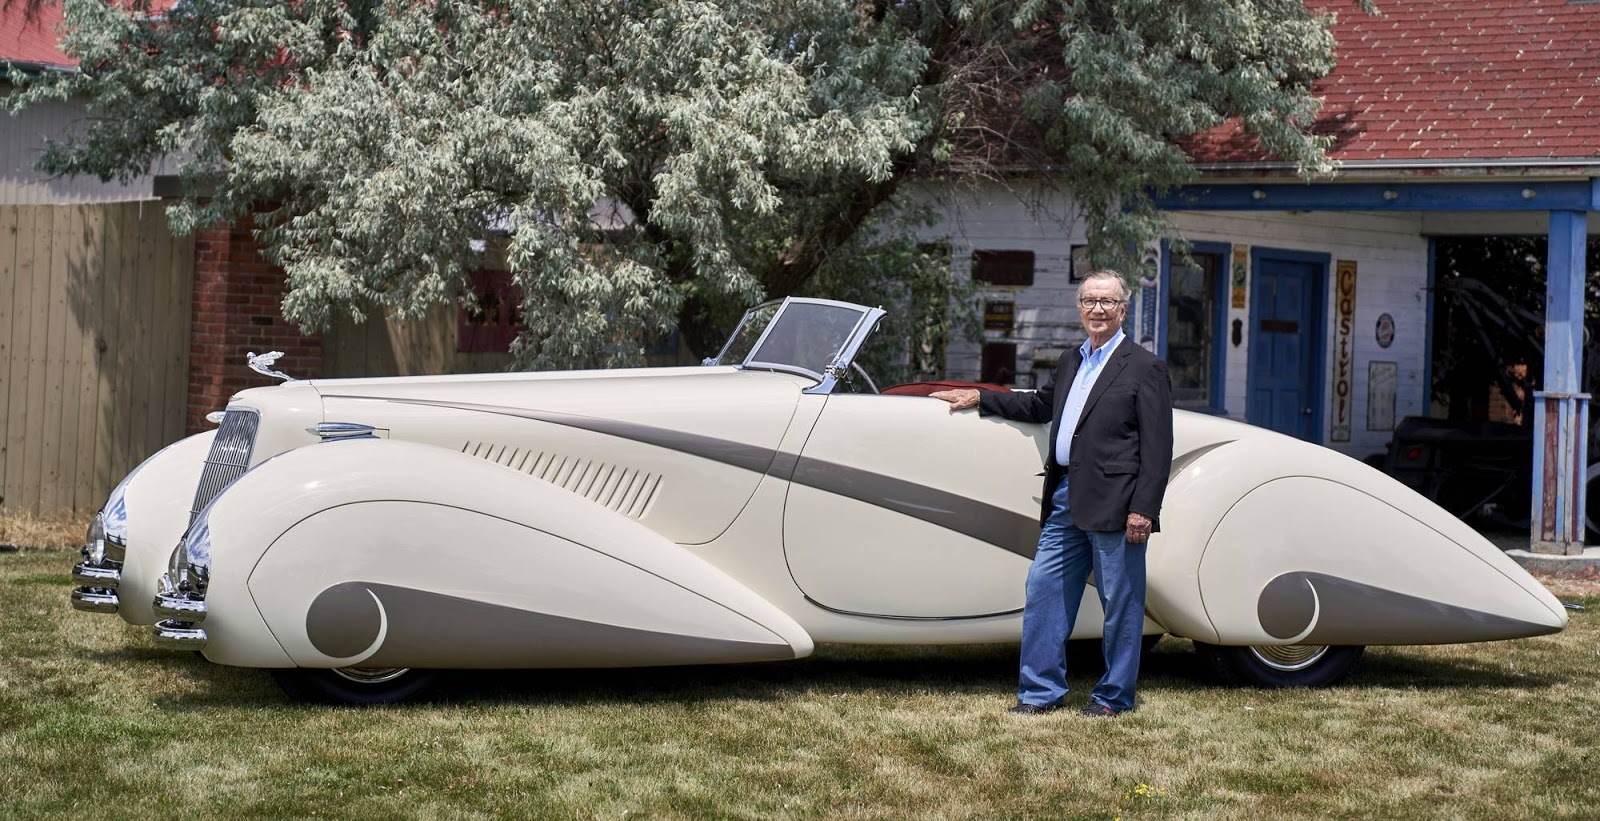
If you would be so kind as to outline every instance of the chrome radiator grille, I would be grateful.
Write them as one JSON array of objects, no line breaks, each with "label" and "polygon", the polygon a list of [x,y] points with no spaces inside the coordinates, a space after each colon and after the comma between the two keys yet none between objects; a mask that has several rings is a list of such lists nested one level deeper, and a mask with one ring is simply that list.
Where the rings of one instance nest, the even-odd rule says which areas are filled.
[{"label": "chrome radiator grille", "polygon": [[259,414],[252,410],[227,410],[216,434],[197,487],[190,519],[191,524],[201,511],[224,489],[244,474],[248,468],[259,423]]}]

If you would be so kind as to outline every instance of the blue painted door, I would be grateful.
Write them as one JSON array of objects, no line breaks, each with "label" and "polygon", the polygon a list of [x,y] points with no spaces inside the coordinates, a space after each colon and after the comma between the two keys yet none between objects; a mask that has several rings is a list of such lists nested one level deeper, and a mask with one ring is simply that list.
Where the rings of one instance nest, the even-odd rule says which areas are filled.
[{"label": "blue painted door", "polygon": [[1315,361],[1315,285],[1322,267],[1318,262],[1266,257],[1258,258],[1252,284],[1247,422],[1309,441],[1317,441],[1315,391],[1319,370]]}]

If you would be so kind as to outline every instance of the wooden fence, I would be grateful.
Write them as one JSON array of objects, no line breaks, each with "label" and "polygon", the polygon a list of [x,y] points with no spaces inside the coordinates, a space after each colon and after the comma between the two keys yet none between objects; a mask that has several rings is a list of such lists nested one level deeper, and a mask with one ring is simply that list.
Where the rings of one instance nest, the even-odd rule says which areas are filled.
[{"label": "wooden fence", "polygon": [[194,239],[172,237],[159,202],[56,206],[0,206],[0,507],[46,512],[96,509],[119,479],[151,453],[183,436],[190,340]]}]

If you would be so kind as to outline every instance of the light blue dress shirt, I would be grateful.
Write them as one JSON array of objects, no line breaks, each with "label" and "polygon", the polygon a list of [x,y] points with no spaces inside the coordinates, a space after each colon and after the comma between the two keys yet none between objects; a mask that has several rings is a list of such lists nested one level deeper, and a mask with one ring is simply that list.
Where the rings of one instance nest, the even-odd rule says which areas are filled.
[{"label": "light blue dress shirt", "polygon": [[1085,340],[1080,349],[1082,360],[1078,368],[1062,409],[1062,418],[1055,446],[1055,459],[1060,466],[1068,465],[1072,439],[1091,391],[1109,357],[1126,336],[1120,327],[1115,335],[1098,349],[1091,349],[1091,340]]}]

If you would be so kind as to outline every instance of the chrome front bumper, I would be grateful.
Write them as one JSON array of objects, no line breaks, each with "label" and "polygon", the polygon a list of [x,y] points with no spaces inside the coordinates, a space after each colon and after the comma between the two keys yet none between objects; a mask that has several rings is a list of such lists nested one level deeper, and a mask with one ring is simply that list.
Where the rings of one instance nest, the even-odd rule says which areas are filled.
[{"label": "chrome front bumper", "polygon": [[191,623],[168,619],[158,622],[152,628],[152,636],[156,646],[167,649],[200,651],[205,647],[208,639],[205,630]]},{"label": "chrome front bumper", "polygon": [[115,614],[119,609],[118,587],[120,582],[126,547],[110,540],[102,539],[84,545],[81,551],[83,561],[75,565],[72,574],[72,579],[78,586],[70,593],[70,603],[74,609],[85,612]]},{"label": "chrome front bumper", "polygon": [[183,594],[170,594],[162,593],[157,595],[154,601],[153,608],[156,614],[161,617],[184,621],[199,622],[204,620],[206,613],[206,603],[202,600],[191,599]]},{"label": "chrome front bumper", "polygon": [[153,602],[153,610],[160,619],[152,628],[153,641],[158,647],[183,650],[202,650],[208,639],[206,632],[200,625],[206,618],[207,608],[202,592],[195,592],[187,577],[180,582],[174,582],[172,571],[160,577],[160,589]]},{"label": "chrome front bumper", "polygon": [[73,590],[70,595],[71,606],[76,610],[93,613],[116,614],[119,610],[119,599],[116,590],[99,589],[84,587],[80,587]]},{"label": "chrome front bumper", "polygon": [[78,563],[73,570],[72,575],[73,581],[82,586],[114,589],[120,584],[121,570],[120,563],[109,562],[98,566],[85,563]]}]

